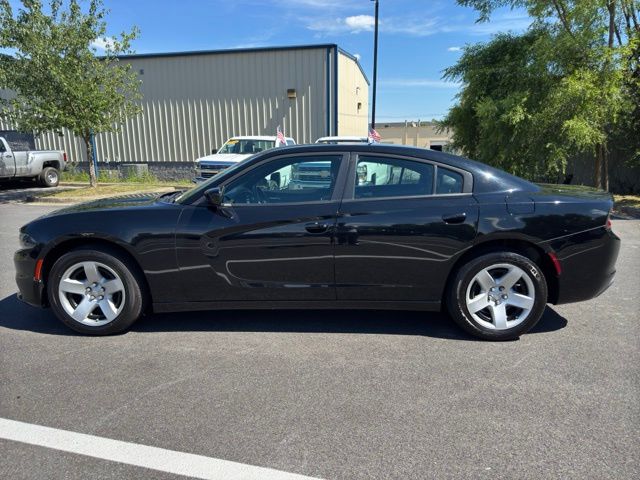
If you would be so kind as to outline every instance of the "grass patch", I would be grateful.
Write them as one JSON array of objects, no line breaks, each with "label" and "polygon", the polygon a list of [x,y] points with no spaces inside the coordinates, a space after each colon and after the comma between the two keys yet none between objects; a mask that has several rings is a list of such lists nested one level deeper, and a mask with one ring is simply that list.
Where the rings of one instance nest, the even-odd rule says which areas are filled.
[{"label": "grass patch", "polygon": [[636,208],[640,209],[640,196],[636,195],[614,195],[615,205],[617,207],[627,207]]},{"label": "grass patch", "polygon": [[82,187],[70,190],[57,192],[46,196],[50,198],[67,198],[80,200],[84,198],[90,199],[97,198],[102,198],[119,195],[146,192],[166,192],[175,190],[171,185],[160,185],[148,184],[148,185],[132,183],[120,183],[109,185],[99,185],[95,188],[89,187]]},{"label": "grass patch", "polygon": [[[112,183],[154,185],[189,187],[193,186],[192,182],[186,179],[171,181],[164,181],[160,180],[154,175],[150,173],[146,173],[142,175],[133,175],[125,177],[120,176],[119,172],[115,170],[108,170],[104,169],[99,171],[98,179],[98,183]],[[61,182],[68,182],[89,183],[90,180],[88,172],[76,170],[71,167],[70,169],[61,173]]]}]

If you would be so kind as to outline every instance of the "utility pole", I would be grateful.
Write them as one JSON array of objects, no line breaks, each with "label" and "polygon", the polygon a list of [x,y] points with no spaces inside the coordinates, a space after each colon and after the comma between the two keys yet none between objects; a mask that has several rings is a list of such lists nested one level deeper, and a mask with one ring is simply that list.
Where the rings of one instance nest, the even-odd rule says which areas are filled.
[{"label": "utility pole", "polygon": [[374,37],[374,47],[373,80],[372,112],[371,121],[371,128],[375,130],[376,108],[376,99],[377,77],[377,69],[378,47],[378,36],[379,14],[379,0],[371,0],[375,2],[375,14]]}]

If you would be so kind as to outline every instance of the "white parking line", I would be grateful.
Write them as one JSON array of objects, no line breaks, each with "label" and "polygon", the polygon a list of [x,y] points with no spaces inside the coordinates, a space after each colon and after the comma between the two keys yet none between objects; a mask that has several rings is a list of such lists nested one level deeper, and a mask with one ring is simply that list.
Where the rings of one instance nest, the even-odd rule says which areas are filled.
[{"label": "white parking line", "polygon": [[198,455],[175,451],[116,440],[0,418],[0,438],[117,462],[174,474],[209,480],[307,480],[313,478],[291,473]]}]

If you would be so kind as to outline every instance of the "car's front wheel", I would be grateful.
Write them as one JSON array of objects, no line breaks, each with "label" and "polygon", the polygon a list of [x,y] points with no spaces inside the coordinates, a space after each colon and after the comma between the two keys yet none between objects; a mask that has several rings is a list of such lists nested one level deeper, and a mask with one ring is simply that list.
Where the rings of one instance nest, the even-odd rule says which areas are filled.
[{"label": "car's front wheel", "polygon": [[450,286],[447,298],[448,309],[455,322],[466,331],[480,338],[494,340],[507,340],[516,338],[530,330],[540,319],[544,311],[547,299],[547,286],[544,275],[536,263],[524,256],[513,252],[493,252],[474,258],[458,270]]},{"label": "car's front wheel", "polygon": [[98,249],[82,247],[62,255],[52,267],[48,280],[48,296],[52,309],[61,321],[74,330],[85,334],[102,335],[114,334],[126,330],[139,318],[143,310],[143,292],[138,274],[127,267],[127,260],[117,252],[102,248]]}]

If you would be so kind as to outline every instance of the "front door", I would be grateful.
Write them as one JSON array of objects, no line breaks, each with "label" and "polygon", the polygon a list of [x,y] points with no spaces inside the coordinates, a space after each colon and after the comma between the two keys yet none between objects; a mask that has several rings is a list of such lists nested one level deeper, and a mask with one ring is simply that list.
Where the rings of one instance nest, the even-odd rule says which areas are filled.
[{"label": "front door", "polygon": [[9,178],[14,176],[16,172],[15,167],[15,160],[10,150],[6,147],[4,142],[0,139],[0,178],[4,177]]},{"label": "front door", "polygon": [[338,300],[363,301],[397,301],[436,302],[440,301],[448,273],[458,254],[470,246],[476,235],[478,206],[470,191],[472,179],[469,174],[422,160],[387,156],[361,155],[352,161],[352,167],[336,227],[336,247],[335,251],[337,296]]},{"label": "front door", "polygon": [[236,176],[223,185],[225,206],[216,210],[207,206],[186,206],[179,222],[176,239],[179,268],[179,286],[188,300],[194,302],[306,300],[335,300],[333,246],[333,234],[342,191],[340,187],[348,166],[342,154],[282,155],[265,161]]}]

